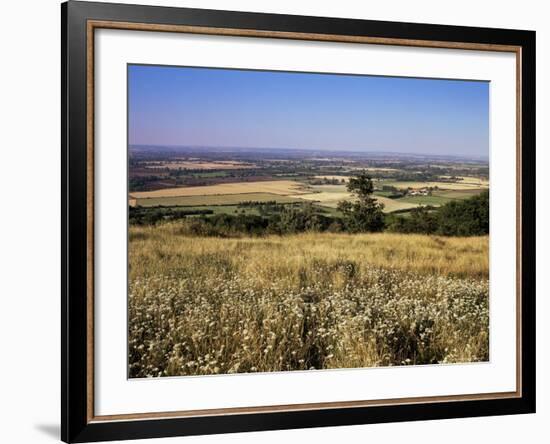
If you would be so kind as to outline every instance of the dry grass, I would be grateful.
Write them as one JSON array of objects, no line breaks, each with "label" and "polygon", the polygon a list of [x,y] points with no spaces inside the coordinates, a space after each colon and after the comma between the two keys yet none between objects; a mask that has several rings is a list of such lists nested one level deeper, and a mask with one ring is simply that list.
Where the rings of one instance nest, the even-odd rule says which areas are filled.
[{"label": "dry grass", "polygon": [[362,367],[450,362],[468,362],[488,359],[488,238],[444,238],[418,235],[382,234],[303,234],[281,237],[223,239],[190,237],[184,224],[173,223],[154,227],[130,227],[129,321],[130,373],[132,377]]},{"label": "dry grass", "polygon": [[281,195],[287,195],[303,193],[304,185],[298,182],[290,180],[281,180],[279,181],[266,181],[244,182],[227,183],[204,186],[187,187],[169,188],[152,191],[136,192],[131,192],[131,197],[136,199],[183,196],[214,195],[240,194],[242,193],[269,193]]}]

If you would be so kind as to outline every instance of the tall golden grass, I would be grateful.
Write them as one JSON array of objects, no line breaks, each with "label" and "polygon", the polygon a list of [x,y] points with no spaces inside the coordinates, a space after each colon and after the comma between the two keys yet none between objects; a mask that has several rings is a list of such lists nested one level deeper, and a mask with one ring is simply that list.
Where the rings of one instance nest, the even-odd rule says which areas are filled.
[{"label": "tall golden grass", "polygon": [[141,377],[362,367],[483,361],[488,359],[488,237],[448,238],[433,236],[393,234],[346,234],[310,233],[284,236],[221,238],[190,236],[184,222],[129,228],[129,362],[131,377]]}]

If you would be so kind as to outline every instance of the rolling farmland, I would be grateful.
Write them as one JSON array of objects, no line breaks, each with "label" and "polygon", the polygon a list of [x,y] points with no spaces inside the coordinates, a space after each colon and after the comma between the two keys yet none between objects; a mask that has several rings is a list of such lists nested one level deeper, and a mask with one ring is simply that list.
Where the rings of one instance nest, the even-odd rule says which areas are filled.
[{"label": "rolling farmland", "polygon": [[[354,201],[354,198],[347,189],[346,184],[352,176],[348,175],[318,174],[311,176],[312,180],[326,184],[309,184],[305,174],[304,179],[290,179],[289,176],[300,174],[290,172],[274,174],[274,180],[238,181],[239,173],[234,171],[251,166],[255,166],[254,162],[218,161],[211,162],[195,160],[185,162],[179,161],[160,163],[164,167],[191,167],[205,170],[204,174],[199,173],[202,180],[207,181],[204,186],[192,186],[170,187],[147,191],[132,191],[129,196],[129,205],[133,207],[151,208],[158,207],[203,207],[215,206],[226,207],[226,213],[235,213],[234,206],[249,202],[263,203],[272,202],[279,204],[294,204],[302,202],[309,202],[334,214],[339,202],[346,200]],[[483,178],[468,176],[456,176],[452,182],[453,176],[440,176],[442,181],[401,181],[389,179],[379,179],[374,182],[378,190],[375,197],[383,206],[386,213],[406,211],[419,206],[426,205],[437,207],[453,200],[460,200],[478,194],[488,187],[488,181]],[[427,195],[417,195],[411,193],[400,196],[391,191],[383,191],[379,189],[394,189],[402,193],[406,190],[433,190]],[[395,168],[371,167],[370,169],[391,175],[400,170]],[[237,175],[236,180],[223,183],[216,183],[220,177],[226,177],[229,171]],[[215,211],[216,215],[224,210],[220,208]],[[282,163],[276,160],[277,166]],[[208,181],[215,182],[209,185]],[[153,163],[156,168],[158,163]]]},{"label": "rolling farmland", "polygon": [[[307,210],[339,222],[343,215],[338,206],[343,201],[353,202],[356,198],[348,189],[349,180],[363,170],[373,177],[374,192],[373,197],[381,204],[386,215],[394,213],[407,218],[415,208],[426,207],[432,210],[453,201],[460,201],[479,194],[488,189],[488,170],[484,162],[427,162],[423,159],[403,159],[393,156],[366,160],[343,156],[321,156],[304,153],[288,157],[287,151],[277,157],[278,151],[223,152],[193,151],[188,154],[184,151],[154,155],[147,154],[132,158],[128,204],[137,211],[135,221],[168,220],[176,217],[253,215],[266,218],[279,217],[284,207],[289,211]],[[151,211],[151,219],[147,215],[147,211]]]}]

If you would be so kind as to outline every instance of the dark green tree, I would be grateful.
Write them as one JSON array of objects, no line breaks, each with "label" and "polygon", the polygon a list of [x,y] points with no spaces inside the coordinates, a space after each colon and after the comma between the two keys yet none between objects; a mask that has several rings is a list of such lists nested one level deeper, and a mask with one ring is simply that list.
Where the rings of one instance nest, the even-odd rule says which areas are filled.
[{"label": "dark green tree", "polygon": [[439,210],[439,223],[438,234],[450,236],[471,236],[484,235],[489,233],[489,191],[487,190],[478,195],[462,201],[452,201],[442,206]]},{"label": "dark green tree", "polygon": [[411,233],[437,234],[448,236],[476,236],[489,234],[489,192],[485,191],[480,194],[464,200],[451,201],[438,208],[423,206],[411,209],[407,218],[397,215],[390,216],[389,230],[398,232]]},{"label": "dark green tree", "polygon": [[351,232],[376,232],[384,230],[384,216],[383,211],[384,205],[379,203],[372,195],[374,190],[374,186],[370,177],[365,170],[354,177],[350,178],[347,187],[348,191],[353,194],[356,200],[352,202],[348,201],[340,201],[338,204],[338,210],[344,215],[344,219],[347,230]]},{"label": "dark green tree", "polygon": [[393,220],[389,223],[389,230],[392,231],[406,233],[414,233],[433,234],[438,230],[439,224],[439,217],[436,208],[429,206],[419,206],[419,207],[411,209],[407,218],[397,215],[392,216]]},{"label": "dark green tree", "polygon": [[332,219],[321,214],[319,212],[312,203],[307,203],[298,208],[284,208],[280,214],[278,220],[279,232],[284,233],[295,233],[307,231],[325,231],[332,222]]}]

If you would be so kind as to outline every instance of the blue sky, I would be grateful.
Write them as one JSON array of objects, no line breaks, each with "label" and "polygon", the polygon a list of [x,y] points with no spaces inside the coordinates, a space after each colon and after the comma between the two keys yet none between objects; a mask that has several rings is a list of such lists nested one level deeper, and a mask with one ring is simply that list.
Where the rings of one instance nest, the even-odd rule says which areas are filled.
[{"label": "blue sky", "polygon": [[371,151],[489,157],[489,84],[484,82],[325,74],[130,65],[128,69],[129,111],[129,144],[134,145],[172,145],[307,149],[343,151]]}]

